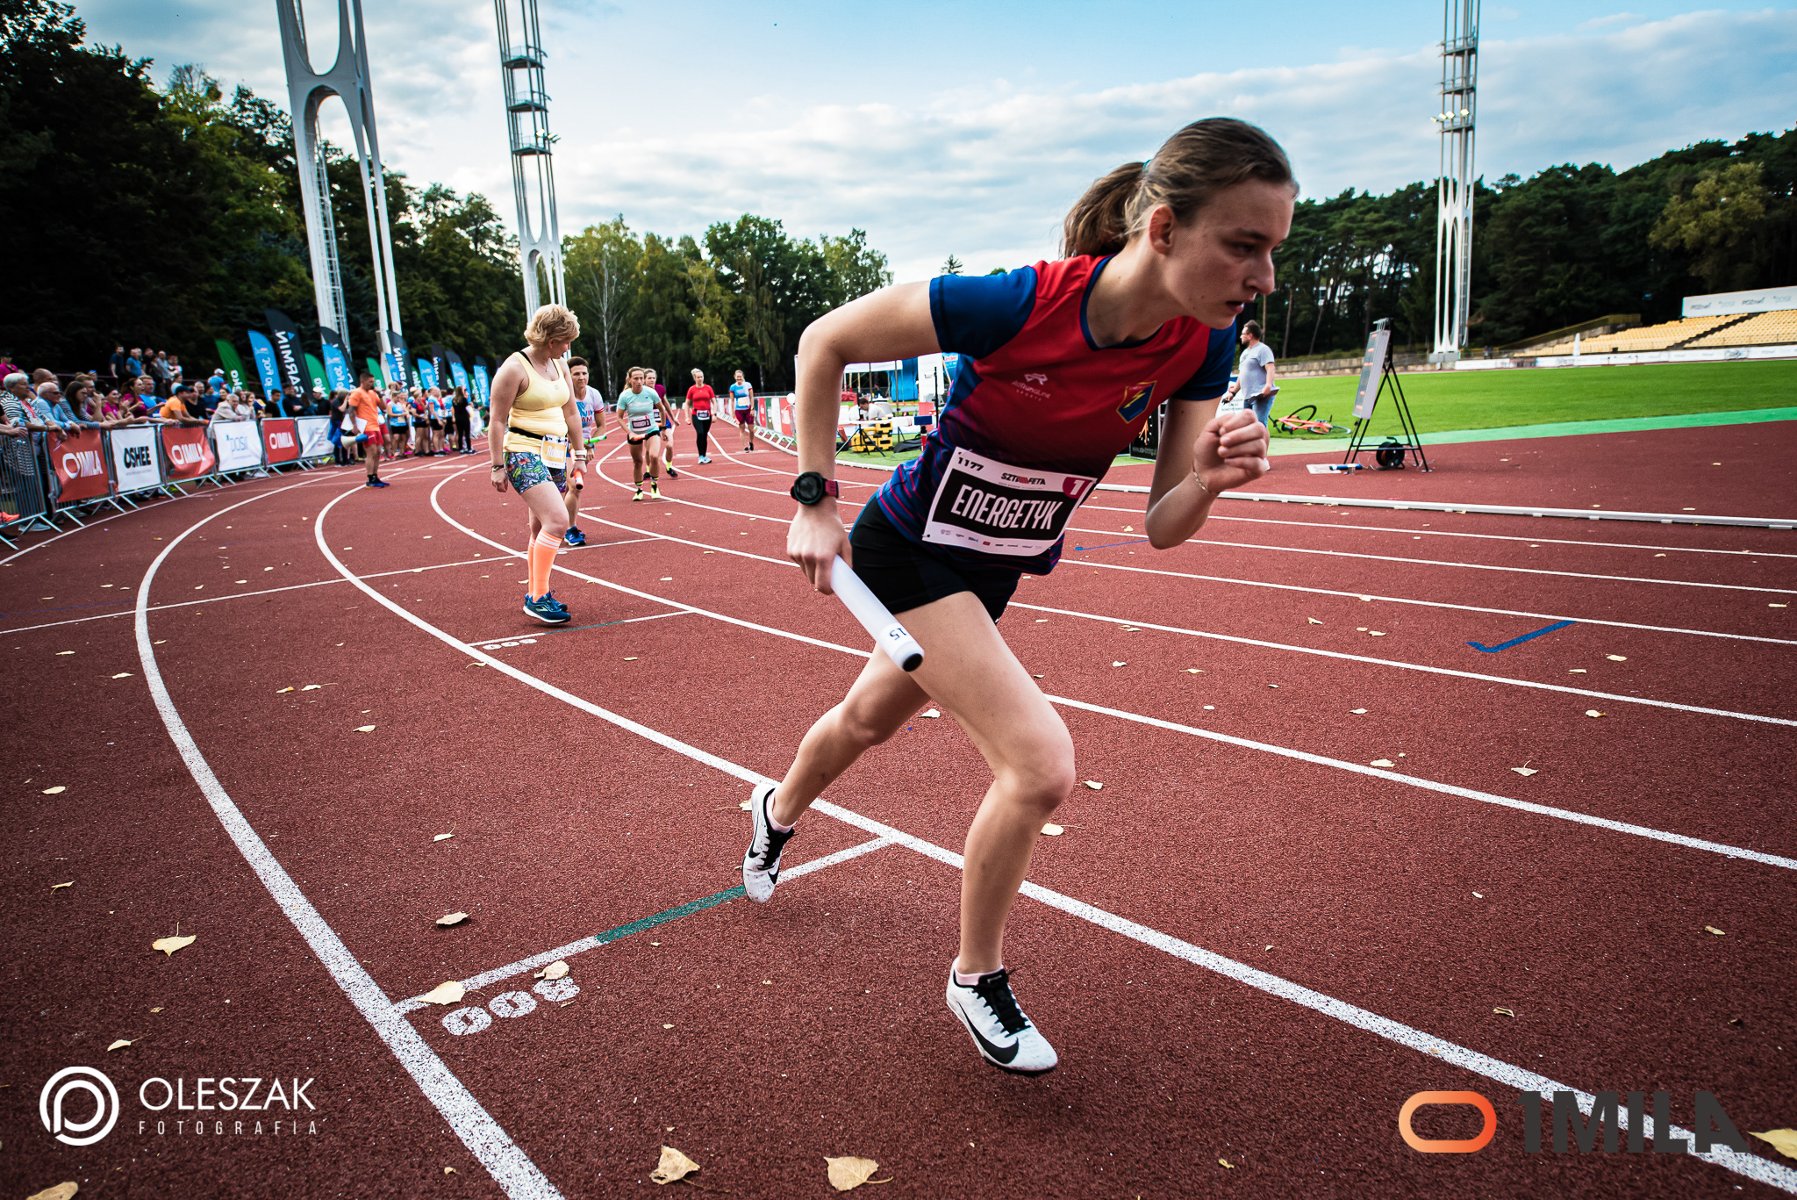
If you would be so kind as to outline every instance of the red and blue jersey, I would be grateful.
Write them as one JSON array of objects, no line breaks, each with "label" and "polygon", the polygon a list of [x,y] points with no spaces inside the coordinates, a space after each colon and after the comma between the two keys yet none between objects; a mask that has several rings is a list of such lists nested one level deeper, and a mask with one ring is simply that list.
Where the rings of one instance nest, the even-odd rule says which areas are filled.
[{"label": "red and blue jersey", "polygon": [[1164,400],[1211,400],[1225,393],[1234,357],[1234,329],[1211,330],[1188,316],[1169,320],[1148,338],[1103,347],[1095,343],[1086,316],[1091,292],[1110,258],[1076,257],[986,277],[941,276],[932,281],[928,295],[940,349],[962,355],[950,396],[917,458],[899,468],[875,497],[882,511],[907,539],[1042,575],[1059,560],[1064,523]]}]

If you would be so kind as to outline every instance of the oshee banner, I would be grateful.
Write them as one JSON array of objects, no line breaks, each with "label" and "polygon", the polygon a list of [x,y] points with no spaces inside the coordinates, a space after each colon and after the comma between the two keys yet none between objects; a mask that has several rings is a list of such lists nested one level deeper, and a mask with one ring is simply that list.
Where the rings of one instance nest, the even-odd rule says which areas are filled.
[{"label": "oshee banner", "polygon": [[271,466],[298,461],[300,455],[298,435],[295,419],[267,419],[260,423],[264,448],[264,461]]},{"label": "oshee banner", "polygon": [[203,428],[192,426],[163,426],[159,432],[168,466],[167,478],[171,480],[197,479],[214,471],[216,460]]},{"label": "oshee banner", "polygon": [[124,493],[157,487],[162,481],[155,448],[156,430],[149,428],[122,428],[111,432],[111,453],[118,492]]},{"label": "oshee banner", "polygon": [[59,501],[64,503],[100,499],[108,494],[110,487],[101,435],[98,430],[85,429],[70,436],[50,435],[50,459],[60,485]]},{"label": "oshee banner", "polygon": [[291,424],[296,425],[300,443],[299,456],[306,459],[321,457],[330,458],[334,452],[328,436],[330,422],[327,416],[300,417]]},{"label": "oshee banner", "polygon": [[239,471],[262,466],[262,441],[255,420],[215,423],[210,428],[217,445],[217,470],[223,472]]}]

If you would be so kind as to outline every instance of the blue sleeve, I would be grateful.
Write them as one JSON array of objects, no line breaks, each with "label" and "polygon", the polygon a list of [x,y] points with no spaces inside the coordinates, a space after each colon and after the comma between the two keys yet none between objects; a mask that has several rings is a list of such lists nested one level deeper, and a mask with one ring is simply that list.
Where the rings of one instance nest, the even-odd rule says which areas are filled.
[{"label": "blue sleeve", "polygon": [[1209,331],[1209,348],[1204,363],[1193,378],[1173,392],[1171,398],[1181,400],[1210,400],[1222,396],[1227,390],[1234,360],[1235,330],[1230,328]]},{"label": "blue sleeve", "polygon": [[1034,308],[1038,278],[1033,265],[1001,275],[966,277],[949,274],[932,279],[929,292],[932,317],[940,350],[981,358],[1004,345],[1022,329]]}]

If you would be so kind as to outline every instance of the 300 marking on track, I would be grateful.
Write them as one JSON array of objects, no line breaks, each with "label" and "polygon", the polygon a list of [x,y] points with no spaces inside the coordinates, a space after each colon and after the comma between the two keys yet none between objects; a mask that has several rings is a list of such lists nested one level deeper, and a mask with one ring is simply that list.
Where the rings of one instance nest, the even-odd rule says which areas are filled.
[{"label": "300 marking on track", "polygon": [[[484,1007],[466,1006],[453,1009],[441,1018],[442,1027],[452,1035],[465,1036],[480,1033],[492,1026],[494,1018],[513,1019],[528,1015],[539,1008],[538,1000],[529,993],[514,990],[501,993],[491,998]],[[545,1001],[563,1002],[571,999],[581,991],[572,979],[539,980],[530,990]]]}]

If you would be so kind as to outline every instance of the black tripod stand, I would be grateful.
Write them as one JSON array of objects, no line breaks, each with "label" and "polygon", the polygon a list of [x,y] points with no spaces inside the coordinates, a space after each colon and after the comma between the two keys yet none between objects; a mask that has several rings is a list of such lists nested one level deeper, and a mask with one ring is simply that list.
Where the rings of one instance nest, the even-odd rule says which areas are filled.
[{"label": "black tripod stand", "polygon": [[[1381,467],[1401,466],[1404,452],[1414,457],[1420,470],[1431,472],[1398,375],[1393,366],[1392,355],[1386,323],[1383,319],[1378,322],[1379,329],[1374,335],[1374,344],[1384,341],[1381,379],[1364,416],[1359,415],[1358,407],[1349,446],[1343,461],[1344,465],[1354,463],[1361,452],[1372,452]],[[1397,442],[1395,461],[1387,461],[1387,455],[1378,447],[1368,447],[1365,443],[1378,400],[1389,389],[1396,404],[1403,436],[1389,440]]]}]

